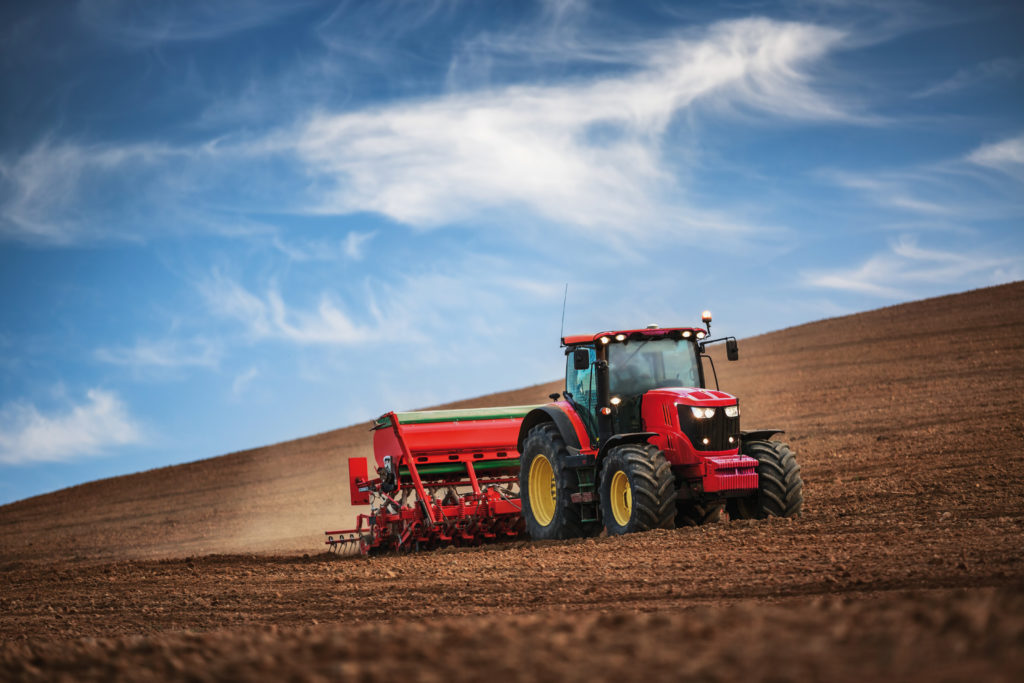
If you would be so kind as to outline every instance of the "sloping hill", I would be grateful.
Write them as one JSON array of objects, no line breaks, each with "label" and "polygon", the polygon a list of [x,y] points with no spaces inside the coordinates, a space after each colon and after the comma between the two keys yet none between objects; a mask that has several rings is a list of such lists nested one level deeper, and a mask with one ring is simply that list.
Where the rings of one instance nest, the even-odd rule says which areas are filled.
[{"label": "sloping hill", "polygon": [[[91,482],[0,507],[0,561],[51,560],[56,552],[66,559],[96,560],[125,558],[170,557],[235,552],[321,552],[324,530],[350,524],[355,515],[348,503],[347,457],[373,455],[369,422],[287,442],[155,470]],[[545,402],[554,385],[542,385],[447,405],[455,407]]]},{"label": "sloping hill", "polygon": [[[942,511],[968,504],[984,508],[998,498],[1020,495],[1024,432],[1024,283],[1016,283],[807,324],[740,341],[741,362],[729,364],[716,355],[721,388],[741,396],[744,427],[784,427],[804,466],[808,509],[836,514],[864,495],[893,501],[894,509],[910,501]],[[93,482],[0,507],[0,561],[47,561],[55,555],[86,560],[183,556],[231,552],[319,552],[324,529],[347,525],[353,514],[347,503],[347,457],[372,454],[368,423],[279,444],[167,468]],[[561,385],[555,382],[452,404],[456,407],[540,403]],[[957,493],[966,486],[989,493],[965,503]],[[923,458],[932,470],[923,480],[918,469]],[[969,511],[984,516],[983,508]]]},{"label": "sloping hill", "polygon": [[[805,480],[806,513],[798,520],[728,521],[701,527],[556,542],[528,542],[366,558],[340,558],[320,553],[320,531],[346,517],[344,458],[370,452],[365,425],[195,463],[87,484],[0,508],[0,680],[335,679],[592,680],[957,680],[1016,681],[1024,679],[1024,314],[1024,282],[788,328],[741,342],[739,364],[716,359],[722,387],[739,395],[745,427],[784,427],[799,456]],[[541,402],[555,383],[464,402],[474,406]]]}]

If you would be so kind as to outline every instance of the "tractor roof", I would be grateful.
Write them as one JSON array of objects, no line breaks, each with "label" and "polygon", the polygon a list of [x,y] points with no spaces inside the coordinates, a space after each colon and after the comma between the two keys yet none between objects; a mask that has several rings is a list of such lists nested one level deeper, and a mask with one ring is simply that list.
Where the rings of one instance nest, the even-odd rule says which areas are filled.
[{"label": "tractor roof", "polygon": [[683,337],[687,331],[697,339],[699,332],[701,337],[706,335],[706,329],[699,327],[670,327],[666,328],[658,327],[652,328],[605,331],[590,335],[569,335],[562,338],[562,345],[569,346],[594,343],[603,337],[609,337],[614,338],[619,335],[624,335],[630,339],[653,338],[675,336]]}]

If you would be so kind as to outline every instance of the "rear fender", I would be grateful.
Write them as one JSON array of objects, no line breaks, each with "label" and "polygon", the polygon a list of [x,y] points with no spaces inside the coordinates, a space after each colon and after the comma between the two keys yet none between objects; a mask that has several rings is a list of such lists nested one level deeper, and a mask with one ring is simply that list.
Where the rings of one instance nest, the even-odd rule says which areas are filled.
[{"label": "rear fender", "polygon": [[582,443],[588,443],[589,439],[578,416],[573,414],[571,418],[567,411],[573,411],[567,402],[558,402],[536,408],[529,412],[521,422],[517,443],[518,452],[523,453],[525,441],[531,429],[540,424],[547,422],[554,423],[566,445],[571,450],[579,451]]}]

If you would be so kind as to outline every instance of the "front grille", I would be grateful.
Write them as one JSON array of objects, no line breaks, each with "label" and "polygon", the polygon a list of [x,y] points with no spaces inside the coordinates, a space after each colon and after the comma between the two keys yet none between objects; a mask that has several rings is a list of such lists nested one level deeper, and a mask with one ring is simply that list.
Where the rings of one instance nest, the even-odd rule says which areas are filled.
[{"label": "front grille", "polygon": [[[695,449],[699,451],[723,451],[736,449],[739,442],[739,416],[732,418],[726,416],[723,408],[719,407],[715,409],[715,413],[712,418],[698,419],[694,417],[689,406],[679,405],[678,410],[681,428]],[[728,438],[733,436],[734,442],[729,444]],[[708,439],[708,444],[704,443],[704,438]]]}]

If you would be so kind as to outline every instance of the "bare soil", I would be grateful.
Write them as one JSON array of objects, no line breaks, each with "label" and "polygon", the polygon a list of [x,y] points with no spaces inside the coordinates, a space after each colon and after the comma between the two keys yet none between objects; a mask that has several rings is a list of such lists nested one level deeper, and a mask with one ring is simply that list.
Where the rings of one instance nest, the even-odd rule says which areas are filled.
[{"label": "bare soil", "polygon": [[[346,457],[371,454],[366,424],[283,444],[89,484],[0,507],[0,680],[265,678],[386,680],[399,675],[423,680],[750,679],[1022,680],[1024,669],[1024,282],[798,326],[741,342],[738,364],[716,357],[721,387],[740,396],[744,428],[781,427],[798,455],[805,481],[806,511],[800,520],[730,521],[698,528],[564,542],[507,544],[402,556],[342,558],[322,554],[322,530],[347,526],[355,512],[347,505]],[[559,385],[553,383],[452,405],[476,406],[542,402]]]}]

